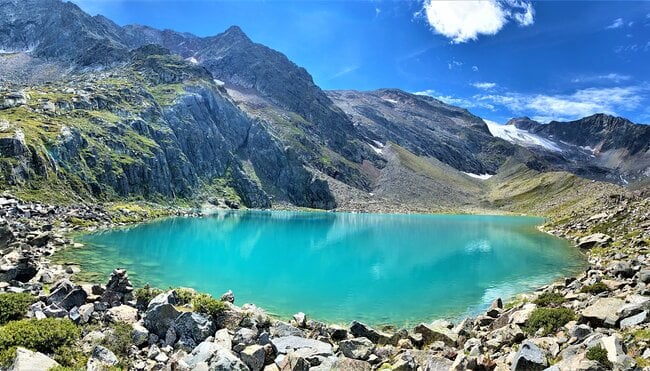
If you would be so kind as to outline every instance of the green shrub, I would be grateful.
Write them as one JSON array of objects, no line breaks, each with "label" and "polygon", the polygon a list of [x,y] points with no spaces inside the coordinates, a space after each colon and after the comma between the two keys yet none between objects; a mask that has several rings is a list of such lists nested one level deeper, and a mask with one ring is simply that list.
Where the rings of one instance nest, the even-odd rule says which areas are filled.
[{"label": "green shrub", "polygon": [[7,293],[3,294],[0,294],[0,326],[10,321],[23,318],[30,305],[36,301],[36,298],[29,294],[25,293]]},{"label": "green shrub", "polygon": [[195,290],[188,288],[176,288],[175,291],[177,295],[179,305],[181,305],[190,304],[195,295],[197,295]]},{"label": "green shrub", "polygon": [[544,307],[554,307],[559,306],[566,301],[566,300],[562,294],[555,292],[543,292],[534,302],[534,304]]},{"label": "green shrub", "polygon": [[150,301],[155,297],[164,292],[161,290],[156,288],[152,288],[147,284],[142,288],[136,289],[134,293],[137,303],[137,305],[143,307],[147,307]]},{"label": "green shrub", "polygon": [[193,309],[197,312],[204,313],[215,317],[217,316],[226,309],[226,305],[222,302],[214,298],[210,295],[206,294],[198,294],[193,297],[192,302]]},{"label": "green shrub", "polygon": [[593,361],[596,361],[609,368],[611,368],[612,364],[607,357],[607,350],[603,348],[600,344],[596,345],[596,346],[589,348],[586,354],[586,358]]},{"label": "green shrub", "polygon": [[70,351],[65,348],[75,349],[73,347],[80,336],[80,330],[74,323],[67,319],[60,320],[51,318],[41,320],[31,319],[10,322],[0,328],[0,352],[6,352],[15,347],[24,347],[32,350],[61,356],[60,352],[64,355],[57,360],[65,365],[70,360],[65,357]]},{"label": "green shrub", "polygon": [[575,313],[571,309],[565,308],[549,308],[541,307],[535,309],[531,314],[524,329],[527,333],[532,334],[542,327],[544,336],[554,332],[571,320],[575,319]]},{"label": "green shrub", "polygon": [[609,291],[609,288],[602,282],[598,282],[591,285],[584,286],[581,290],[582,293],[586,293],[594,295],[600,294],[600,293]]},{"label": "green shrub", "polygon": [[0,351],[0,366],[4,367],[5,368],[9,368],[14,360],[16,355],[16,347],[9,347],[11,348],[4,349]]}]

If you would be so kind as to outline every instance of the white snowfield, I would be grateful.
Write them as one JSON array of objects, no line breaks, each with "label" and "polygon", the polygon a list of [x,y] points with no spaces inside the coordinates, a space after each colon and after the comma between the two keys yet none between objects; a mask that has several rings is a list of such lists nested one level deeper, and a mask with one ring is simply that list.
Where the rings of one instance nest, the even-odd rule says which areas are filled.
[{"label": "white snowfield", "polygon": [[484,180],[486,180],[492,177],[494,175],[492,174],[476,174],[464,172],[463,173],[470,177],[479,179]]},{"label": "white snowfield", "polygon": [[484,119],[492,136],[498,137],[510,142],[524,146],[539,146],[555,152],[561,152],[562,150],[558,147],[556,143],[528,132],[528,131],[516,128],[514,125],[504,125],[488,120]]}]

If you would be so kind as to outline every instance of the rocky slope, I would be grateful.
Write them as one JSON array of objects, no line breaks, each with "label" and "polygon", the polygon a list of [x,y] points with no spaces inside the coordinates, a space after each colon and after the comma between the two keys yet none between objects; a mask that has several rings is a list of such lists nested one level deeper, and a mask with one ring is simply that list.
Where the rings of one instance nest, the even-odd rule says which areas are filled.
[{"label": "rocky slope", "polygon": [[564,169],[586,177],[624,184],[642,182],[647,179],[650,174],[650,127],[645,125],[637,125],[623,118],[602,114],[598,114],[569,122],[562,122],[554,121],[547,124],[541,124],[527,118],[519,118],[509,121],[506,125],[511,126],[530,134],[545,139],[552,146],[544,146],[522,143],[549,161]]},{"label": "rocky slope", "polygon": [[[134,289],[124,270],[116,269],[106,283],[76,284],[69,279],[80,272],[76,266],[56,264],[49,259],[60,248],[83,248],[65,235],[80,228],[114,227],[119,220],[136,221],[154,210],[133,214],[126,205],[105,208],[83,206],[59,207],[23,202],[6,194],[0,197],[0,212],[4,220],[0,227],[0,248],[3,252],[0,264],[0,303],[5,303],[1,318],[12,332],[0,331],[0,368],[22,370],[61,365],[74,369],[85,368],[95,370],[112,367],[145,370],[173,369],[182,370],[387,370],[650,370],[650,326],[648,291],[650,280],[650,206],[648,194],[623,192],[608,193],[594,202],[576,202],[553,215],[545,229],[551,233],[573,240],[589,256],[589,267],[576,277],[569,277],[506,303],[498,298],[484,314],[454,323],[440,319],[408,329],[374,328],[355,321],[346,326],[322,323],[298,312],[292,319],[275,319],[253,304],[235,305],[236,295],[229,291],[217,300],[186,288],[162,291],[146,287]],[[46,343],[37,334],[49,333],[53,342]],[[169,214],[175,210],[163,210],[156,213]],[[57,331],[48,333],[44,326]]]}]

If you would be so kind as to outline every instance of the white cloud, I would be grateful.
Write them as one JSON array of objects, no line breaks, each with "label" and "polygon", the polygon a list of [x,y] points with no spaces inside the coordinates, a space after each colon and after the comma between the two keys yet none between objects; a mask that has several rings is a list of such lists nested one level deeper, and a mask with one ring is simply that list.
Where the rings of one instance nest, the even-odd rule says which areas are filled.
[{"label": "white cloud", "polygon": [[476,83],[472,83],[471,85],[478,89],[487,90],[493,89],[493,88],[497,86],[497,84],[493,82],[474,82]]},{"label": "white cloud", "polygon": [[431,89],[426,90],[413,93],[419,95],[423,95],[431,97],[441,101],[444,103],[464,108],[482,108],[490,110],[494,110],[495,108],[493,104],[473,99],[468,99],[447,95],[443,95]]},{"label": "white cloud", "polygon": [[597,82],[601,82],[605,81],[617,83],[630,80],[632,76],[616,73],[611,73],[607,74],[577,77],[571,80],[574,83]]},{"label": "white cloud", "polygon": [[477,39],[479,35],[493,35],[498,32],[511,20],[522,26],[528,26],[534,24],[534,10],[531,3],[527,0],[466,0],[462,1],[444,0],[425,0],[423,10],[429,24],[435,32],[451,39],[453,43],[461,43]]},{"label": "white cloud", "polygon": [[473,67],[472,65],[472,71],[477,72],[479,71],[479,67],[474,65]]},{"label": "white cloud", "polygon": [[454,60],[448,62],[448,69],[450,70],[456,67],[459,67],[463,65],[463,62],[458,61]]},{"label": "white cloud", "polygon": [[614,20],[613,23],[606,27],[606,29],[614,29],[619,28],[624,26],[624,22],[622,18],[618,18]]},{"label": "white cloud", "polygon": [[532,94],[510,93],[502,95],[475,95],[473,99],[491,104],[504,106],[514,113],[546,118],[542,121],[576,119],[598,113],[606,113],[616,115],[623,111],[630,111],[640,107],[645,98],[643,93],[647,88],[636,86],[628,87],[600,88],[591,88],[579,90],[572,94],[560,95]]}]

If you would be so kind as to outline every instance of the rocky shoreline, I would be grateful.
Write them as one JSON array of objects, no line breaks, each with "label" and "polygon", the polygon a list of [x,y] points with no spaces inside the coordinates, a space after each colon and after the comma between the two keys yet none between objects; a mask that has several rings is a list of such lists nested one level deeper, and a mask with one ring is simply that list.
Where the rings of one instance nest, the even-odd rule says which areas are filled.
[{"label": "rocky shoreline", "polygon": [[114,207],[110,209],[95,206],[56,207],[36,203],[26,203],[5,194],[0,200],[0,317],[6,318],[4,299],[27,293],[31,298],[17,318],[11,318],[4,327],[8,327],[16,322],[22,326],[74,323],[70,330],[74,335],[67,347],[40,349],[36,341],[27,341],[27,336],[39,330],[24,331],[17,324],[10,337],[0,327],[0,368],[13,370],[58,369],[135,369],[136,370],[618,370],[650,369],[650,202],[647,194],[611,195],[594,204],[597,205],[554,218],[544,227],[544,231],[572,240],[589,254],[589,267],[577,276],[543,287],[531,295],[523,295],[506,304],[497,299],[485,314],[453,324],[442,319],[410,329],[390,330],[373,328],[355,321],[348,326],[330,325],[307,318],[302,312],[287,322],[273,318],[253,304],[235,305],[235,297],[231,292],[215,299],[188,289],[169,290],[164,292],[145,287],[135,290],[129,281],[126,271],[116,269],[106,284],[78,285],[69,279],[79,271],[74,267],[52,263],[51,256],[59,249],[75,245],[68,235],[75,230],[108,228],[166,215],[192,215],[177,209],[151,210]]}]

